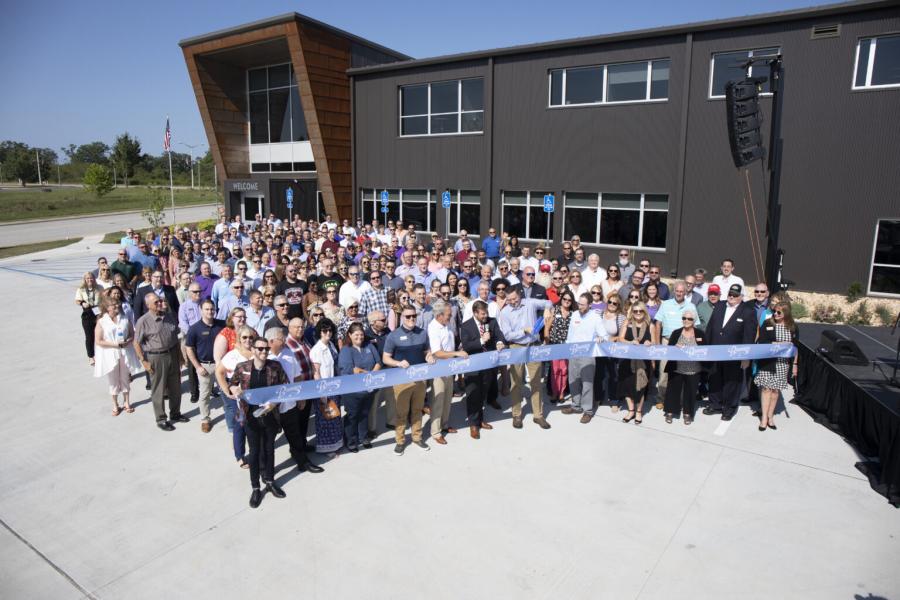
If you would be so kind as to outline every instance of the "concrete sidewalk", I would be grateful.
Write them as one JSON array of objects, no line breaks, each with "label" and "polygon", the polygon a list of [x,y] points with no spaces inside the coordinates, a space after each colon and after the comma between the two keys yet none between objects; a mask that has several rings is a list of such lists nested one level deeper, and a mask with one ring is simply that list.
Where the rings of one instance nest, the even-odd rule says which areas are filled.
[{"label": "concrete sidewalk", "polygon": [[0,593],[7,598],[244,598],[249,596],[326,598],[553,599],[809,598],[814,600],[900,597],[900,513],[874,492],[853,465],[859,458],[853,449],[793,405],[777,417],[778,431],[757,432],[756,421],[744,407],[722,436],[714,434],[722,422],[700,414],[693,425],[665,424],[659,411],[651,410],[640,427],[603,407],[589,425],[553,410],[548,418],[554,428],[543,432],[526,416],[524,430],[513,430],[508,412],[487,411],[494,428],[475,442],[464,431],[464,406],[456,398],[452,419],[462,432],[428,452],[410,446],[403,457],[394,457],[392,435],[381,433],[374,448],[325,462],[323,475],[297,474],[283,444],[277,448],[278,479],[289,497],[279,500],[267,495],[258,511],[248,508],[249,474],[235,466],[219,407],[212,433],[201,434],[195,406],[184,402],[190,421],[171,433],[157,431],[141,378],[133,384],[136,413],[111,417],[105,379],[93,379],[85,357],[71,274],[86,271],[105,248],[88,243],[0,262],[0,286],[28,292],[19,321],[24,325],[2,360],[4,380],[11,386],[0,428],[4,459],[0,478]]}]

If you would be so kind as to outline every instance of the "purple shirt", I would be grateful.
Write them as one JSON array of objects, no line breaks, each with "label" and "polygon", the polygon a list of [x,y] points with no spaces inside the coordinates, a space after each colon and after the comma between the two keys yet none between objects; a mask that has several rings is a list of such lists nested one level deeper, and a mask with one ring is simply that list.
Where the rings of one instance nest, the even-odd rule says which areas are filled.
[{"label": "purple shirt", "polygon": [[200,274],[196,274],[194,280],[201,288],[201,295],[200,293],[201,300],[204,299],[211,298],[212,292],[212,288],[216,280],[220,277],[212,273],[208,278]]}]

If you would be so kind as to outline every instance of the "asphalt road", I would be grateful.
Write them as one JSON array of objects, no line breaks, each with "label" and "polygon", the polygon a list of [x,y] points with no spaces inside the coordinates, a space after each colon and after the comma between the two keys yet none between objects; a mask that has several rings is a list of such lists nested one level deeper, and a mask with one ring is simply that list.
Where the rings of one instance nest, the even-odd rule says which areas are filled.
[{"label": "asphalt road", "polygon": [[[0,225],[0,247],[4,247],[109,233],[131,227],[147,228],[147,222],[141,215],[141,211],[103,215],[46,220],[41,222],[13,223]],[[176,216],[179,222],[197,221],[215,217],[215,204],[176,208]],[[166,213],[166,223],[171,222],[171,208]]]}]

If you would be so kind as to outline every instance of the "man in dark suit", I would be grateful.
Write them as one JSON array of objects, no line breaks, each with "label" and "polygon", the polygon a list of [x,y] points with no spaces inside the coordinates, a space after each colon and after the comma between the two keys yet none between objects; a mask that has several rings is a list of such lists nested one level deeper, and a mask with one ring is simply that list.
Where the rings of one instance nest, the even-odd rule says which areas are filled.
[{"label": "man in dark suit", "polygon": [[[483,421],[485,400],[494,407],[496,405],[497,389],[497,368],[491,368],[465,374],[466,409],[470,426],[470,436],[475,439],[480,439],[480,429],[492,429],[491,425]],[[506,348],[506,341],[496,321],[488,316],[487,304],[478,299],[473,305],[473,318],[464,322],[460,329],[460,338],[463,350],[470,355]]]},{"label": "man in dark suit", "polygon": [[535,283],[536,272],[533,266],[526,266],[523,270],[523,278],[521,286],[523,298],[530,298],[546,300],[547,298],[546,288],[539,284]]},{"label": "man in dark suit", "polygon": [[[706,343],[712,345],[752,344],[755,340],[757,331],[756,315],[752,306],[745,304],[742,299],[742,285],[734,284],[729,289],[726,301],[717,303],[714,308],[709,323],[706,327]],[[737,411],[743,386],[743,371],[749,364],[749,360],[716,362],[710,380],[709,406],[702,411],[706,416],[721,412],[723,421],[730,421]]]},{"label": "man in dark suit", "polygon": [[180,306],[174,286],[163,285],[163,275],[162,271],[156,270],[151,275],[151,282],[150,286],[141,288],[135,295],[133,310],[137,320],[148,311],[145,299],[148,294],[152,293],[166,300],[170,311],[177,317]]}]

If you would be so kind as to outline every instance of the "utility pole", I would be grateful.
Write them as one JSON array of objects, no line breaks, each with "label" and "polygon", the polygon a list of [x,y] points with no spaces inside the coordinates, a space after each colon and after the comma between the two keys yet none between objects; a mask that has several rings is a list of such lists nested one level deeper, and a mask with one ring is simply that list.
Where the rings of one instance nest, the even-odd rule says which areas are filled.
[{"label": "utility pole", "polygon": [[58,187],[61,187],[60,164],[57,164],[58,182]]},{"label": "utility pole", "polygon": [[196,145],[192,145],[181,142],[180,145],[190,148],[190,160],[191,182],[191,189],[194,189],[195,185],[194,181],[193,160],[193,149],[202,146],[198,144]]},{"label": "utility pole", "polygon": [[39,153],[37,149],[35,150],[38,173],[38,182],[39,186],[42,185],[42,180],[40,162]]},{"label": "utility pole", "polygon": [[112,165],[114,173],[114,187],[117,187],[117,172],[115,162],[113,162]]}]

